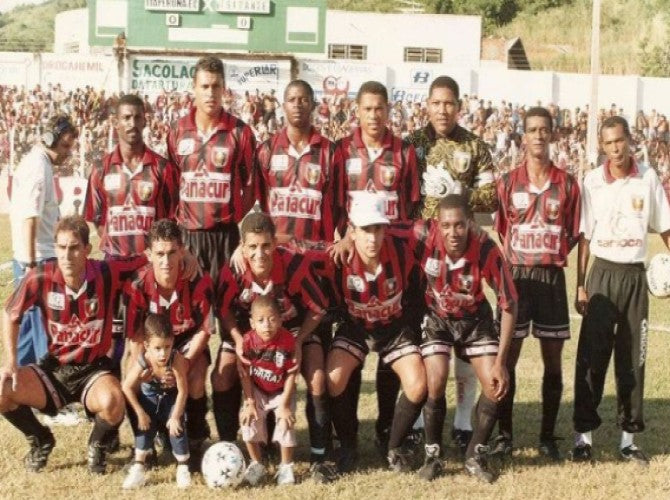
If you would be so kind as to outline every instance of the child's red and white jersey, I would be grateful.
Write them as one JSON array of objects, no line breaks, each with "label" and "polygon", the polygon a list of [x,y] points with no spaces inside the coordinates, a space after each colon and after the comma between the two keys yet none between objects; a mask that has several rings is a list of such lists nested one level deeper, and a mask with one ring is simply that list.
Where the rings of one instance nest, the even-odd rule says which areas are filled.
[{"label": "child's red and white jersey", "polygon": [[256,197],[260,200],[264,211],[270,214],[276,226],[278,234],[291,235],[297,240],[310,242],[333,241],[335,225],[335,221],[344,204],[341,154],[335,144],[312,129],[308,144],[303,151],[297,151],[290,142],[285,128],[259,147],[257,154],[258,175],[254,177],[256,181]]},{"label": "child's red and white jersey", "polygon": [[252,382],[260,389],[267,393],[275,393],[283,389],[288,371],[294,367],[295,340],[292,334],[284,328],[280,328],[275,337],[266,342],[253,330],[248,331],[243,338],[243,354],[250,362],[249,371]]},{"label": "child's red and white jersey", "polygon": [[582,212],[580,230],[590,242],[590,253],[599,258],[618,263],[636,263],[645,261],[647,250],[647,231],[650,229],[660,233],[670,230],[670,205],[656,173],[651,167],[642,172],[634,162],[629,176],[617,180],[611,175],[608,162],[607,163],[589,172],[584,179],[582,197]]},{"label": "child's red and white jersey", "polygon": [[[420,187],[414,146],[393,135],[388,129],[383,139],[382,148],[373,156],[362,140],[360,127],[350,135],[340,140],[339,145],[341,149],[344,165],[344,187],[349,203],[360,192],[377,192],[385,198],[386,215],[390,221],[407,220],[411,218],[414,204],[420,202]],[[338,223],[338,228],[343,229],[345,220]]]},{"label": "child's red and white jersey", "polygon": [[569,174],[551,164],[547,184],[540,190],[529,181],[526,162],[510,172],[503,174],[497,182],[498,208],[495,218],[495,227],[503,244],[505,256],[510,264],[524,266],[566,266],[569,252],[578,241],[581,205],[579,187],[575,179]]}]

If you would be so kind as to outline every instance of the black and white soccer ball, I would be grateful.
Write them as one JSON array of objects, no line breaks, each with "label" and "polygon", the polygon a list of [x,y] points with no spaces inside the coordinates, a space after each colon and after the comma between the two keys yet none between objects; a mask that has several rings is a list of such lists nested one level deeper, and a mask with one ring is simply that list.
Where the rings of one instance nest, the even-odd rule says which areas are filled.
[{"label": "black and white soccer ball", "polygon": [[203,476],[208,487],[213,488],[233,488],[239,485],[243,480],[246,467],[244,457],[239,448],[233,442],[218,442],[209,447],[203,456],[201,467]]},{"label": "black and white soccer ball", "polygon": [[659,253],[652,258],[647,269],[647,280],[649,289],[652,295],[661,298],[665,298],[670,296],[670,254],[664,253]]}]

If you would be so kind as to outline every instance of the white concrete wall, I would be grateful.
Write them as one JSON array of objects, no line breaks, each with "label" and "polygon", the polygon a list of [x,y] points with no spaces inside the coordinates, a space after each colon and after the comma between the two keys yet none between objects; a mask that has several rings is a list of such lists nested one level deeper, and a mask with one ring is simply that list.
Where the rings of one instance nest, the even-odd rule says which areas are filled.
[{"label": "white concrete wall", "polygon": [[459,66],[476,66],[480,60],[481,16],[460,16],[425,14],[381,14],[377,13],[328,10],[326,17],[326,58],[329,44],[367,45],[367,61],[376,64],[395,64],[404,62],[404,47],[442,48],[442,63]]},{"label": "white concrete wall", "polygon": [[72,52],[66,48],[71,44],[77,44],[79,48],[78,52],[81,54],[90,54],[90,47],[88,42],[89,17],[87,8],[83,8],[60,12],[55,16],[54,43],[54,53],[58,53]]}]

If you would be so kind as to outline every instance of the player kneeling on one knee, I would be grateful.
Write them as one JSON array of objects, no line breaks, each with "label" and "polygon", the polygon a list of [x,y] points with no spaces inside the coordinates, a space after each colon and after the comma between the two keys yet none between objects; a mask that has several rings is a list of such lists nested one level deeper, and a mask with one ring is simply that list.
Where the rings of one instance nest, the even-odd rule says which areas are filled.
[{"label": "player kneeling on one knee", "polygon": [[[159,428],[165,426],[169,432],[171,449],[178,462],[176,480],[178,488],[187,488],[192,484],[188,467],[189,451],[188,440],[185,427],[185,408],[188,391],[187,372],[187,361],[174,347],[174,335],[172,326],[168,317],[152,313],[148,315],[144,323],[144,350],[131,365],[123,383],[123,392],[136,417],[133,427],[135,438],[135,459],[123,484],[124,489],[138,488],[145,484],[145,461],[152,448],[153,441]],[[171,380],[169,384],[165,383],[166,378]]]},{"label": "player kneeling on one knee", "polygon": [[416,265],[408,244],[402,239],[389,235],[386,231],[389,221],[385,214],[384,199],[378,195],[370,193],[357,195],[352,201],[349,219],[354,227],[348,233],[353,241],[352,259],[337,268],[329,258],[324,257],[324,266],[344,311],[344,318],[336,333],[327,359],[328,389],[332,400],[331,407],[333,424],[341,444],[338,466],[341,473],[353,470],[356,455],[358,384],[352,382],[353,376],[360,368],[370,349],[378,352],[384,363],[390,366],[400,379],[403,392],[396,405],[388,443],[388,461],[394,471],[408,471],[411,467],[410,458],[401,445],[421,411],[426,395],[426,379],[418,345],[418,331],[411,326],[416,324],[407,303],[408,298],[404,293]]},{"label": "player kneeling on one knee", "polygon": [[[66,217],[57,224],[55,232],[55,248],[57,259],[39,265],[28,272],[18,289],[11,296],[5,309],[3,334],[5,362],[0,372],[0,410],[8,421],[25,435],[31,447],[24,460],[27,470],[38,471],[44,468],[55,443],[54,437],[48,428],[40,424],[30,408],[34,408],[54,416],[60,407],[79,400],[95,422],[88,443],[88,466],[92,473],[105,473],[107,446],[124,417],[125,403],[119,382],[112,374],[112,361],[106,356],[112,345],[112,311],[110,307],[122,281],[129,277],[121,264],[88,260],[91,249],[88,224],[80,217]],[[32,305],[40,309],[49,327],[47,355],[34,364],[18,368],[16,358],[18,329],[23,315]]]},{"label": "player kneeling on one knee", "polygon": [[260,444],[268,442],[267,414],[272,411],[278,420],[271,439],[281,447],[281,463],[278,470],[277,481],[279,485],[295,483],[293,468],[293,452],[296,445],[295,425],[295,371],[288,372],[295,366],[294,356],[296,347],[296,341],[292,334],[281,326],[281,315],[279,306],[273,297],[266,295],[256,298],[252,304],[250,322],[252,329],[243,336],[243,355],[249,361],[249,365],[244,365],[240,359],[238,364],[245,401],[241,414],[242,434],[252,461],[245,472],[245,480],[252,485],[256,485],[265,476],[265,468],[261,463],[262,459]]}]

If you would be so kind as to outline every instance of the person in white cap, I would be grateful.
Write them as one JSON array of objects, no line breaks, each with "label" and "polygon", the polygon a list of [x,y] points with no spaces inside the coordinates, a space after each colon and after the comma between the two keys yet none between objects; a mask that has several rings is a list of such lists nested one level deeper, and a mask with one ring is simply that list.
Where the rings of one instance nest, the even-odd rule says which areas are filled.
[{"label": "person in white cap", "polygon": [[332,421],[341,444],[338,468],[341,473],[350,472],[354,467],[356,459],[357,420],[356,413],[359,388],[351,376],[363,363],[370,349],[378,352],[382,362],[388,365],[400,377],[403,393],[396,404],[389,440],[388,460],[392,471],[406,471],[410,469],[409,457],[401,446],[421,411],[426,395],[426,378],[418,344],[419,339],[412,308],[407,308],[407,288],[416,264],[407,242],[403,239],[386,234],[389,221],[384,209],[384,199],[377,194],[362,192],[352,198],[349,214],[350,226],[347,237],[353,241],[353,257],[338,268],[324,255],[324,273],[331,282],[343,311],[343,320],[336,332],[327,360],[327,383],[331,401]]}]

